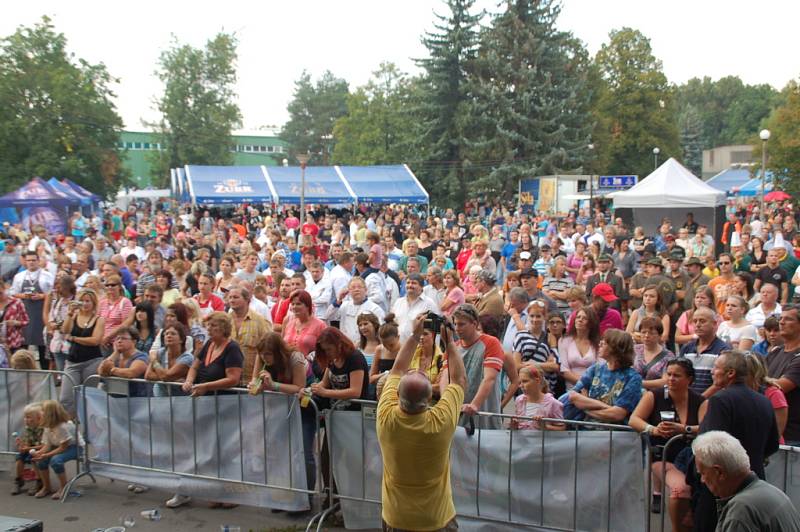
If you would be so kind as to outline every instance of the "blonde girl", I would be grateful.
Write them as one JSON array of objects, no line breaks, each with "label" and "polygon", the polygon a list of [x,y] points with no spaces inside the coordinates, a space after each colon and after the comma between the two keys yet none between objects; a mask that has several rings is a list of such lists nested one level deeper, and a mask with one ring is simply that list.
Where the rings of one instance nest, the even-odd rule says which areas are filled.
[{"label": "blonde girl", "polygon": [[[57,500],[62,497],[67,481],[64,464],[71,460],[77,460],[79,447],[84,445],[82,437],[78,432],[76,425],[72,422],[68,413],[56,400],[46,400],[41,403],[42,414],[41,425],[43,429],[42,438],[43,447],[34,455],[33,460],[36,464],[42,487],[35,495],[36,498],[43,498],[52,494],[52,499]],[[48,467],[53,469],[60,481],[60,489],[53,493]]]},{"label": "blonde girl", "polygon": [[550,392],[548,383],[544,376],[544,372],[539,364],[528,364],[519,369],[520,387],[523,393],[515,399],[515,415],[531,419],[513,418],[511,428],[520,429],[564,430],[564,426],[560,424],[549,422],[542,423],[541,418],[563,419],[563,406]]}]

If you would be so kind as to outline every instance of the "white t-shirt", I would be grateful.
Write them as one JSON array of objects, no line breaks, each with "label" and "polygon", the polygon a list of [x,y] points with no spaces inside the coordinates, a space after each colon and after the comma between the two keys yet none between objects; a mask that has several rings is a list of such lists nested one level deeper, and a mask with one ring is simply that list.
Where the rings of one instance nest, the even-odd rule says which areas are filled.
[{"label": "white t-shirt", "polygon": [[741,340],[749,339],[756,343],[758,342],[758,333],[756,327],[749,323],[745,323],[744,325],[737,327],[732,326],[730,321],[725,321],[718,326],[717,335],[722,340],[727,342],[737,349]]}]

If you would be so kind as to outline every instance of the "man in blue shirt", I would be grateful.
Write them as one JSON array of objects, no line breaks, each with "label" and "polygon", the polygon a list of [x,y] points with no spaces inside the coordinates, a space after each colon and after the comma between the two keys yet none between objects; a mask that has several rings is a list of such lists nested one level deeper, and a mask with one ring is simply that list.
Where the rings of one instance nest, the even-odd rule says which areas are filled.
[{"label": "man in blue shirt", "polygon": [[519,232],[515,230],[510,231],[509,241],[504,246],[501,251],[501,263],[505,271],[513,271],[516,269],[514,264],[512,263],[511,258],[519,245]]}]

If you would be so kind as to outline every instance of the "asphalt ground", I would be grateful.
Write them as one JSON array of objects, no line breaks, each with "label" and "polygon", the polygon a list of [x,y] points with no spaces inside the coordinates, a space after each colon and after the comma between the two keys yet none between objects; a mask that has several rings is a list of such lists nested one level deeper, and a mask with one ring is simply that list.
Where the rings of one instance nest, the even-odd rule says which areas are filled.
[{"label": "asphalt ground", "polygon": [[[121,525],[124,517],[133,517],[135,525],[127,529],[132,532],[162,532],[221,531],[221,525],[239,526],[242,532],[285,532],[304,531],[312,513],[296,518],[290,517],[285,513],[272,513],[269,509],[241,506],[231,509],[210,509],[207,501],[195,499],[190,503],[177,509],[169,509],[164,504],[173,494],[153,489],[139,495],[128,491],[126,483],[96,476],[96,485],[87,476],[79,480],[74,490],[82,494],[78,497],[72,496],[64,503],[47,498],[37,499],[24,493],[13,497],[10,493],[13,486],[13,462],[3,456],[0,463],[0,515],[21,518],[42,520],[46,532],[87,532]],[[160,521],[150,521],[140,515],[142,511],[158,508],[162,516]],[[325,526],[324,530],[337,531],[345,529]],[[74,472],[73,466],[67,468],[68,476]],[[51,480],[58,486],[57,478],[51,474]],[[35,484],[28,481],[26,488]]]}]

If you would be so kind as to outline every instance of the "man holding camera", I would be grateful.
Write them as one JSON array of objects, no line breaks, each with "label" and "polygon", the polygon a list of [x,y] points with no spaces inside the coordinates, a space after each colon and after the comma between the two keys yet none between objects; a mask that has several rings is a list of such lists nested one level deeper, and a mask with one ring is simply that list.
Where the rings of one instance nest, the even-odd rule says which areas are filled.
[{"label": "man holding camera", "polygon": [[[452,330],[446,325],[438,323],[426,314],[420,314],[413,320],[413,332],[400,349],[379,400],[377,416],[377,433],[383,457],[382,508],[383,531],[423,530],[454,531],[458,529],[450,482],[450,448],[463,402],[466,383],[465,367],[454,343]],[[449,363],[449,379],[443,377],[440,381],[441,398],[434,407],[429,407],[433,386],[422,371],[407,371],[421,338],[424,327],[435,327],[434,323],[440,325],[439,332],[446,346],[445,355]]]}]

